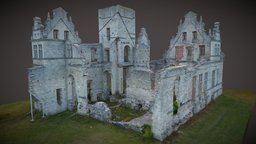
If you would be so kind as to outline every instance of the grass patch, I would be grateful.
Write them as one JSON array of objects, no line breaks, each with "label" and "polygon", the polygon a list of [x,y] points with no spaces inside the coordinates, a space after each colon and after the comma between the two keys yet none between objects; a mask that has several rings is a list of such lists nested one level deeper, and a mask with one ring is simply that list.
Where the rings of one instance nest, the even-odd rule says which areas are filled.
[{"label": "grass patch", "polygon": [[180,128],[180,132],[173,135],[169,137],[165,140],[166,143],[185,144],[185,143],[194,144],[202,143],[205,144],[241,144],[243,139],[244,131],[245,133],[247,123],[256,98],[256,94],[251,92],[232,90],[228,90],[215,101],[211,103],[202,111],[198,114],[194,116],[184,125]]},{"label": "grass patch", "polygon": [[137,111],[133,109],[126,107],[113,107],[115,108],[111,108],[112,114],[112,120],[117,121],[124,121],[126,122],[138,117],[139,117],[145,114],[147,112],[145,111]]},{"label": "grass patch", "polygon": [[[129,130],[119,128],[109,124],[103,123],[93,119],[79,115],[75,115],[71,112],[65,112],[42,119],[38,119],[34,122],[30,122],[29,107],[29,102],[26,101],[3,105],[0,105],[0,138],[1,144],[8,144],[12,143],[17,144],[94,144],[111,144],[120,143],[124,144],[145,143],[160,144],[161,142],[154,140],[155,139],[147,140],[143,139],[142,134]],[[162,143],[188,144],[238,144],[242,142],[243,135],[256,97],[255,93],[243,91],[225,91],[223,95],[218,98],[205,109],[201,112],[193,117],[188,123],[181,127],[180,132],[169,137]],[[117,110],[119,114],[126,113],[122,118],[123,119],[128,116],[134,116],[135,111],[133,112],[124,108],[124,110]]]}]

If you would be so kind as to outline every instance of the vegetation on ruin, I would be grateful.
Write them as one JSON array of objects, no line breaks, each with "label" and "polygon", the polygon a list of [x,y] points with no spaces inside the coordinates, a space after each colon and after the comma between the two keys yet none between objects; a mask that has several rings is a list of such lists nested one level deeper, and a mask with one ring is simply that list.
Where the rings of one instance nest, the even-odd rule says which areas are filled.
[{"label": "vegetation on ruin", "polygon": [[178,110],[178,104],[177,99],[175,94],[173,97],[173,114],[177,114]]},{"label": "vegetation on ruin", "polygon": [[[30,123],[29,105],[29,101],[23,101],[0,106],[0,136],[1,144],[13,143],[18,144],[35,144],[33,143],[43,144],[47,143],[52,144],[58,143],[67,144],[78,144],[82,143],[103,144],[101,143],[108,144],[120,143],[124,144],[145,143],[159,144],[162,143],[154,139],[146,140],[144,139],[142,134],[129,130],[124,129],[83,116],[77,115],[68,111],[42,119],[38,114],[36,121]],[[187,143],[192,144],[204,143],[202,144],[238,144],[242,143],[242,140],[253,105],[255,102],[256,94],[254,93],[243,91],[233,91],[225,91],[224,94],[211,103],[203,110],[192,118],[175,133],[166,139],[163,143],[172,144],[170,143],[181,144]]]},{"label": "vegetation on ruin", "polygon": [[152,126],[145,124],[142,131],[143,135],[143,138],[148,139],[149,139],[153,138],[153,134],[151,128],[151,127]]},{"label": "vegetation on ruin", "polygon": [[145,111],[140,111],[142,110],[138,111],[127,107],[113,107],[115,108],[110,108],[112,112],[112,120],[115,121],[122,121],[126,122],[138,117],[139,117],[145,114],[147,112]]}]

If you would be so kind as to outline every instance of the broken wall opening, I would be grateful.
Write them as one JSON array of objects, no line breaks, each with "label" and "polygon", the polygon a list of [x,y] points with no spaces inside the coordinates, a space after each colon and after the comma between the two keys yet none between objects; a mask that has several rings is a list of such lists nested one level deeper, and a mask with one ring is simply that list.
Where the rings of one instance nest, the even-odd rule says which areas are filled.
[{"label": "broken wall opening", "polygon": [[69,105],[69,109],[72,110],[76,110],[77,108],[77,97],[75,87],[75,80],[73,76],[71,75],[69,75],[67,80],[67,84],[68,98],[70,98]]},{"label": "broken wall opening", "polygon": [[92,82],[94,81],[90,80],[87,80],[87,93],[88,91],[87,98],[90,103],[92,100],[93,93]]}]

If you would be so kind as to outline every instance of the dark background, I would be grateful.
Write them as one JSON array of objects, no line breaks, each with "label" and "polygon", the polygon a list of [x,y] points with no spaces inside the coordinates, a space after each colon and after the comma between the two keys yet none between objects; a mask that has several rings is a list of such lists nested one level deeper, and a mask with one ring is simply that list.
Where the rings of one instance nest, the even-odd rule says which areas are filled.
[{"label": "dark background", "polygon": [[224,71],[224,89],[238,89],[255,91],[256,73],[255,65],[256,61],[255,44],[256,40],[255,33],[255,17],[253,9],[255,6],[249,1],[244,1],[204,0],[159,0],[155,1],[143,0],[80,0],[49,0],[40,1],[35,0],[27,1],[12,1],[1,3],[0,14],[1,41],[0,45],[1,51],[1,65],[0,69],[1,75],[1,83],[0,104],[29,98],[28,91],[27,70],[32,64],[30,38],[32,30],[33,16],[40,16],[44,23],[48,12],[55,8],[60,7],[64,8],[72,18],[76,28],[79,32],[80,37],[83,43],[98,42],[98,26],[97,9],[119,4],[136,10],[136,33],[138,34],[140,27],[145,27],[151,41],[151,59],[156,59],[161,57],[163,53],[168,47],[171,36],[176,34],[179,21],[190,10],[202,16],[206,26],[206,30],[212,27],[215,21],[219,21],[221,25],[222,46],[222,50],[225,54]]}]

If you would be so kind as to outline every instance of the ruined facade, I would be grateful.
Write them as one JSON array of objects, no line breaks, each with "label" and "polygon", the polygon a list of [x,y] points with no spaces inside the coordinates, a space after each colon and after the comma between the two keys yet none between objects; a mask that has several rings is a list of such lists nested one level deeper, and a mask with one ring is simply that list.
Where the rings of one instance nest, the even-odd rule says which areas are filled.
[{"label": "ruined facade", "polygon": [[[39,17],[35,17],[31,37],[32,48],[33,66],[28,69],[29,89],[31,104],[31,110],[35,109],[41,111],[43,116],[52,115],[67,110],[74,110],[83,115],[89,115],[100,120],[107,121],[111,121],[111,111],[103,101],[110,100],[114,101],[118,97],[123,98],[119,101],[122,105],[137,109],[148,110],[152,119],[152,130],[155,138],[162,140],[169,135],[196,113],[203,109],[209,102],[219,96],[222,92],[223,54],[221,50],[220,26],[219,22],[215,22],[213,29],[206,33],[202,19],[197,20],[197,16],[194,12],[189,12],[185,15],[185,19],[180,21],[177,34],[171,38],[169,47],[160,60],[150,60],[150,41],[146,32],[145,28],[141,28],[140,32],[136,38],[135,25],[135,10],[118,5],[106,8],[99,9],[98,13],[99,31],[99,43],[82,43],[72,21],[71,17],[67,17],[67,12],[61,8],[54,9],[51,13],[48,14],[44,24]],[[97,102],[92,105],[91,102]]]}]

